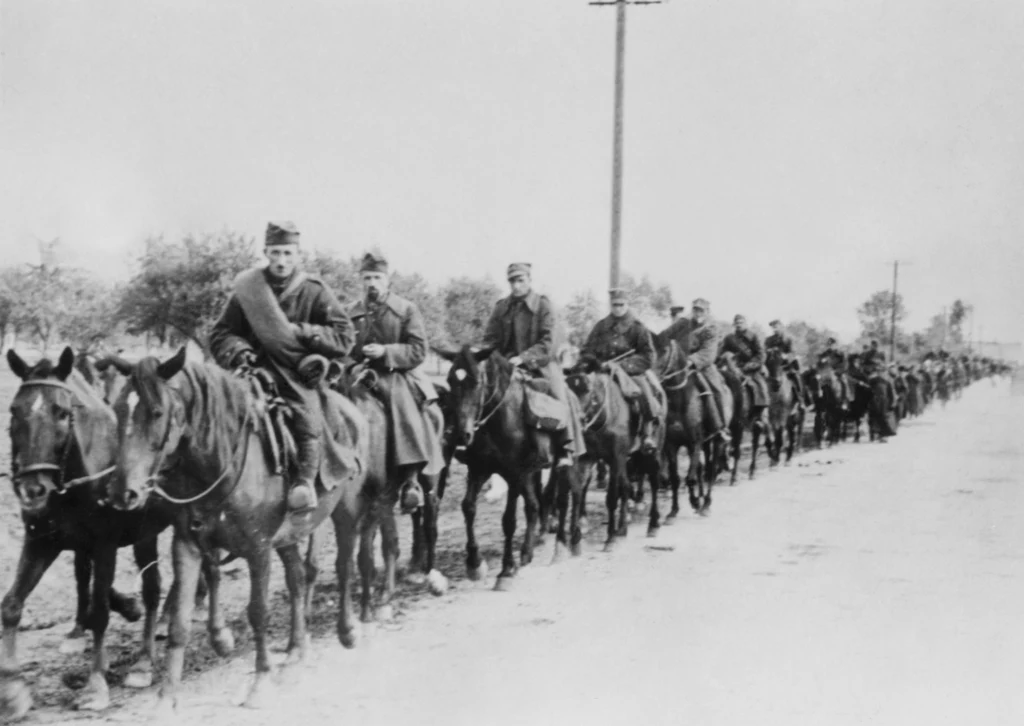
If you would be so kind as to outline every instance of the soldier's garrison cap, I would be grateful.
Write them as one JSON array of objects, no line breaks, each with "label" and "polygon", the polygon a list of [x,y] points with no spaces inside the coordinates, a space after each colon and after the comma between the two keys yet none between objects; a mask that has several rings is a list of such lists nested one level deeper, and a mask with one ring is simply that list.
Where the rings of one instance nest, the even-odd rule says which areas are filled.
[{"label": "soldier's garrison cap", "polygon": [[514,277],[520,275],[531,275],[532,266],[531,263],[523,262],[516,262],[508,265],[507,272],[507,279],[511,280]]},{"label": "soldier's garrison cap", "polygon": [[710,308],[710,303],[706,299],[702,298],[698,298],[693,301],[691,305],[692,309],[697,309],[706,311]]},{"label": "soldier's garrison cap", "polygon": [[736,314],[734,317],[734,323],[746,323],[746,319],[744,315],[740,314]]},{"label": "soldier's garrison cap", "polygon": [[292,244],[298,244],[300,235],[299,231],[294,223],[290,221],[273,221],[268,223],[265,238],[265,246],[287,245]]},{"label": "soldier's garrison cap", "polygon": [[628,299],[627,294],[625,289],[621,288],[613,288],[609,290],[609,295],[611,303],[620,302],[627,302]]},{"label": "soldier's garrison cap", "polygon": [[387,274],[389,271],[388,261],[382,255],[371,252],[367,252],[362,259],[360,267],[360,273],[368,272],[383,273]]},{"label": "soldier's garrison cap", "polygon": [[679,305],[674,305],[670,307],[670,314],[674,315],[675,314],[681,312],[685,310],[685,306]]}]

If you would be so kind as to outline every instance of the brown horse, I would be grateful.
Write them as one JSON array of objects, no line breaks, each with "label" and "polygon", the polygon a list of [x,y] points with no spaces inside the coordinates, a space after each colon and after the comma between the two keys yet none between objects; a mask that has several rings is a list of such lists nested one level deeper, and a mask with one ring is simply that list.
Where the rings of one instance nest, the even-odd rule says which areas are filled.
[{"label": "brown horse", "polygon": [[663,411],[654,431],[655,446],[649,451],[640,446],[641,427],[639,415],[630,405],[610,374],[581,362],[567,373],[567,385],[579,399],[583,412],[587,455],[581,458],[584,492],[596,475],[598,461],[604,461],[609,468],[606,502],[608,517],[606,552],[613,548],[616,539],[628,534],[630,491],[630,470],[638,477],[637,486],[641,487],[644,477],[651,483],[652,497],[647,534],[651,537],[655,536],[661,525],[658,497],[661,483],[661,466],[666,434],[666,415]]},{"label": "brown horse", "polygon": [[[106,480],[114,469],[117,441],[115,417],[73,366],[75,357],[71,349],[65,348],[56,367],[46,359],[30,367],[11,349],[6,356],[12,370],[22,381],[11,406],[12,477],[26,531],[15,580],[2,602],[3,644],[0,653],[0,676],[3,680],[0,712],[18,718],[30,708],[31,699],[27,684],[19,677],[17,634],[24,602],[61,551],[74,550],[79,604],[74,637],[80,629],[92,630],[94,642],[91,671],[86,685],[75,700],[79,709],[102,710],[110,703],[105,674],[109,666],[104,638],[112,606],[127,616],[126,599],[112,590],[118,548],[133,544],[136,562],[141,570],[145,618],[141,659],[131,668],[125,684],[144,688],[152,683],[156,617],[160,596],[160,575],[157,566],[157,535],[171,523],[172,512],[160,503],[132,512],[121,512],[107,506]],[[90,574],[94,580],[90,598]]]},{"label": "brown horse", "polygon": [[[464,461],[468,470],[465,495],[462,505],[467,535],[467,569],[470,579],[478,580],[486,574],[486,567],[481,560],[475,532],[476,502],[483,484],[493,475],[501,476],[508,484],[506,507],[502,520],[504,539],[503,565],[494,585],[499,591],[510,587],[517,570],[513,549],[513,539],[517,524],[516,508],[519,497],[523,496],[526,528],[520,553],[520,562],[523,567],[532,561],[534,548],[544,533],[538,525],[545,517],[540,467],[537,463],[534,434],[524,421],[525,378],[499,353],[490,349],[475,350],[467,345],[457,351],[435,350],[452,364],[447,378],[454,421],[454,436],[457,447],[456,456]],[[559,526],[555,546],[555,558],[561,557],[560,547],[569,544],[573,554],[578,554],[581,537],[578,522],[582,490],[577,465],[553,469],[552,473],[559,511]],[[567,516],[572,530],[568,537],[565,528]]]},{"label": "brown horse", "polygon": [[785,436],[786,452],[786,464],[790,463],[795,449],[799,447],[804,417],[804,410],[799,404],[797,393],[787,373],[785,358],[775,349],[771,349],[766,356],[766,364],[769,386],[768,431],[766,437],[766,445],[770,460],[770,466],[776,466],[780,462]]},{"label": "brown horse", "polygon": [[732,440],[730,450],[730,454],[732,462],[730,484],[735,485],[738,476],[741,447],[745,432],[751,430],[751,449],[748,476],[751,480],[755,478],[758,451],[762,434],[766,425],[764,413],[766,407],[754,405],[754,395],[746,377],[736,363],[734,354],[725,351],[719,361],[722,374],[732,393],[733,408],[729,427]]},{"label": "brown horse", "polygon": [[[169,632],[166,673],[160,694],[160,709],[176,707],[200,564],[222,549],[247,561],[250,574],[249,621],[254,633],[256,663],[255,676],[244,703],[259,706],[269,683],[270,663],[266,638],[271,539],[285,518],[285,481],[265,452],[258,424],[262,416],[249,382],[211,365],[187,363],[183,349],[164,363],[149,357],[122,372],[130,376],[116,403],[121,447],[111,492],[114,502],[131,511],[140,508],[154,492],[177,506],[173,555],[178,598]],[[332,392],[327,395],[344,423],[336,434],[356,453],[357,469],[320,499],[323,510],[332,512],[337,543],[336,567],[339,591],[338,638],[347,648],[354,645],[350,584],[351,562],[364,509],[363,478],[370,447],[369,432],[365,419],[351,402]],[[290,544],[276,550],[284,566],[291,609],[291,631],[288,646],[288,661],[303,660],[308,650],[305,610],[306,576],[297,544]],[[209,625],[213,646],[220,651],[229,632],[220,620]],[[180,470],[190,472],[202,485],[187,486],[167,478]],[[211,590],[211,612],[217,600]]]}]

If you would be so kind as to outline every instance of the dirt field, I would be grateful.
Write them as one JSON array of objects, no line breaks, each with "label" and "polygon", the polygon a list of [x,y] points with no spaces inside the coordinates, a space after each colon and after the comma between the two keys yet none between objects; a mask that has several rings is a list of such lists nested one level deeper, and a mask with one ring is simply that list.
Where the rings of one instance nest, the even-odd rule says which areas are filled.
[{"label": "dirt field", "polygon": [[[611,555],[590,543],[581,558],[549,567],[549,546],[520,576],[512,593],[499,593],[462,579],[461,472],[456,472],[442,519],[441,569],[454,580],[451,593],[435,599],[420,586],[404,586],[395,622],[364,626],[356,650],[344,651],[333,637],[335,587],[330,573],[317,589],[313,662],[279,672],[276,705],[260,712],[235,708],[252,670],[244,612],[246,575],[230,576],[225,600],[239,646],[236,657],[217,664],[197,622],[180,723],[256,724],[305,723],[547,723],[556,721],[728,724],[1014,724],[1024,722],[1021,652],[1024,635],[1017,613],[1024,587],[1021,475],[1024,447],[1015,433],[1024,398],[983,381],[943,411],[934,407],[887,445],[849,444],[831,451],[804,453],[792,467],[763,474],[756,482],[718,488],[711,518],[684,517],[654,540],[644,539],[641,526]],[[154,696],[112,688],[114,707],[103,716],[66,711],[73,693],[63,684],[85,669],[86,656],[59,656],[56,648],[72,617],[71,564],[67,558],[56,564],[27,605],[21,652],[38,704],[28,722],[140,722]],[[0,575],[9,583],[22,531],[8,484],[2,496]],[[478,521],[494,574],[499,553],[501,504],[483,504]],[[129,658],[139,627],[114,620],[114,662]],[[278,567],[273,640],[284,645],[285,610]],[[129,557],[122,557],[118,584],[132,591],[138,585]],[[8,402],[14,385],[4,371],[0,397]],[[601,512],[600,496],[592,496],[591,513]],[[116,666],[110,681],[117,684],[125,669]],[[402,549],[408,554],[407,524]]]}]

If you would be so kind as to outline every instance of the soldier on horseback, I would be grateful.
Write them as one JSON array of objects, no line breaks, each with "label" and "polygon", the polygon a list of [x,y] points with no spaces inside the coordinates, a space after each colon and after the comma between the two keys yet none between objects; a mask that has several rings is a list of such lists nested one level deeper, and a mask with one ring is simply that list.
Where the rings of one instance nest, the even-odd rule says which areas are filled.
[{"label": "soldier on horseback", "polygon": [[888,405],[890,409],[895,407],[897,402],[897,394],[892,378],[886,370],[886,358],[884,353],[880,348],[877,340],[872,339],[868,348],[862,357],[862,368],[867,378],[878,377],[886,383],[888,398]]},{"label": "soldier on horseback", "polygon": [[724,393],[726,389],[726,383],[715,363],[718,356],[718,333],[713,322],[709,318],[710,303],[701,297],[693,301],[691,308],[691,328],[689,332],[688,360],[693,366],[697,374],[694,379],[702,394],[711,392],[715,404],[707,407],[712,419],[714,432],[727,442],[732,440],[726,425],[728,417],[724,405]]},{"label": "soldier on horseback", "polygon": [[774,319],[769,324],[773,332],[765,340],[764,344],[765,354],[775,349],[786,364],[786,373],[792,383],[797,394],[797,399],[800,406],[804,406],[805,392],[802,378],[800,374],[800,365],[799,360],[793,352],[793,345],[791,337],[786,333],[780,320]]},{"label": "soldier on horseback", "polygon": [[670,312],[670,318],[673,323],[679,320],[683,320],[685,319],[683,314],[685,310],[685,306],[679,305],[672,305],[669,310]]},{"label": "soldier on horseback", "polygon": [[827,368],[831,370],[841,389],[841,406],[844,410],[853,399],[853,392],[847,377],[848,368],[846,354],[836,347],[837,342],[835,338],[829,337],[826,342],[826,348],[817,356],[818,368]]},{"label": "soldier on horseback", "polygon": [[495,350],[508,359],[510,363],[533,377],[547,381],[550,395],[565,405],[568,413],[569,426],[551,432],[556,467],[572,465],[573,458],[585,454],[585,445],[576,403],[570,395],[563,372],[554,355],[554,340],[555,318],[552,305],[547,297],[532,291],[532,266],[528,263],[512,263],[506,268],[511,294],[497,302],[485,330],[483,346]]},{"label": "soldier on horseback", "polygon": [[424,494],[417,478],[421,470],[442,466],[440,434],[425,415],[425,408],[437,400],[437,392],[420,367],[426,357],[427,339],[423,318],[417,306],[390,290],[389,266],[385,257],[368,252],[361,261],[360,274],[364,296],[348,310],[358,335],[351,355],[357,365],[353,370],[354,376],[368,382],[368,387],[383,400],[388,416],[388,468],[394,467],[402,481],[400,502],[404,511],[413,511],[422,505]]},{"label": "soldier on horseback", "polygon": [[[663,404],[659,393],[660,385],[650,372],[655,356],[651,334],[643,323],[636,319],[629,310],[627,294],[623,289],[616,288],[610,291],[611,313],[596,323],[581,351],[580,358],[585,365],[600,366],[602,370],[612,374],[627,400],[634,401],[638,399],[642,424],[644,449],[654,447],[654,430]],[[628,381],[623,380],[618,370],[628,376]]]},{"label": "soldier on horseback", "polygon": [[264,253],[270,264],[243,273],[236,279],[232,295],[210,334],[211,351],[218,364],[225,368],[258,367],[268,371],[280,395],[292,410],[292,428],[297,450],[297,471],[287,496],[290,517],[299,529],[302,516],[311,512],[317,505],[315,485],[322,454],[321,436],[325,425],[319,392],[329,358],[345,356],[353,346],[352,324],[332,292],[320,279],[306,274],[298,267],[300,232],[292,222],[271,222],[266,229]]},{"label": "soldier on horseback", "polygon": [[738,314],[734,317],[734,332],[727,335],[722,342],[720,353],[730,353],[734,355],[736,362],[745,375],[753,394],[753,406],[760,408],[768,405],[768,385],[764,372],[764,353],[760,339],[756,333],[748,328],[745,316]]}]

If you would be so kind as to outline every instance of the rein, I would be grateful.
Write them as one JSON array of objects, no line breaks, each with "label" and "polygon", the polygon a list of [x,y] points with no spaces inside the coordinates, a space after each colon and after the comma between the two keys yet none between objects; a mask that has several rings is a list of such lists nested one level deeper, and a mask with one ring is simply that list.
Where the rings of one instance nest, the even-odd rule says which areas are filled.
[{"label": "rein", "polygon": [[[238,449],[233,451],[227,466],[213,483],[197,495],[181,498],[171,495],[160,486],[160,482],[163,478],[162,467],[166,457],[166,444],[170,437],[173,426],[173,421],[169,419],[160,449],[160,455],[153,467],[152,472],[147,478],[145,483],[153,492],[172,504],[181,505],[186,505],[194,503],[204,498],[215,491],[233,469],[233,463],[238,457]],[[248,432],[252,409],[251,406],[246,406],[246,413],[241,426],[238,445],[242,452],[241,466],[238,470],[238,474],[229,490],[224,496],[225,500],[236,487],[246,464],[248,455]]]},{"label": "rein", "polygon": [[607,389],[609,377],[602,379],[602,386],[605,396],[597,401],[596,411],[593,416],[583,424],[583,431],[590,430],[604,413],[607,421]]},{"label": "rein", "polygon": [[[497,382],[489,397],[480,403],[480,410],[484,411],[488,403],[494,399],[499,398],[497,404],[486,414],[481,416],[476,425],[477,430],[482,428],[504,405],[511,391],[514,378],[516,374],[514,370],[505,389],[499,397],[498,393]],[[481,391],[483,392],[486,388],[487,379],[485,375]]]},{"label": "rein", "polygon": [[[61,454],[60,464],[40,463],[28,465],[9,475],[12,481],[16,483],[18,479],[29,474],[41,471],[57,472],[56,490],[58,494],[62,495],[75,486],[95,481],[115,472],[116,466],[111,466],[94,474],[84,476],[64,481],[65,469],[74,437],[70,434]],[[74,401],[78,401],[77,392],[64,382],[50,379],[24,381],[16,392],[15,397],[25,388],[36,387],[48,387],[62,389],[71,395]],[[74,402],[70,410],[69,431],[73,431],[75,422],[74,407]]]}]

